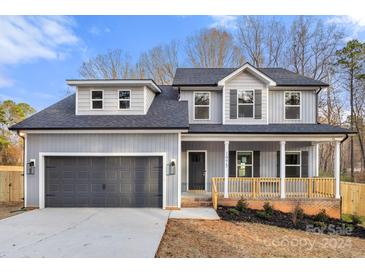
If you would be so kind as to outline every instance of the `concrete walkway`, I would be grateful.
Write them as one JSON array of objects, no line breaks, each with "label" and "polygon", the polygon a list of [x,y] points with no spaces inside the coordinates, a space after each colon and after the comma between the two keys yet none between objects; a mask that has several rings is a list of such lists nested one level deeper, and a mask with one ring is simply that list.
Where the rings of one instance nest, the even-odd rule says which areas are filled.
[{"label": "concrete walkway", "polygon": [[214,209],[212,208],[207,208],[203,207],[205,208],[182,208],[179,210],[171,211],[170,216],[169,218],[178,219],[191,219],[210,220],[218,220],[220,219],[218,215]]},{"label": "concrete walkway", "polygon": [[40,210],[35,210],[0,220],[0,257],[95,257],[154,257],[165,229],[170,211],[159,209],[113,208],[47,208]]}]

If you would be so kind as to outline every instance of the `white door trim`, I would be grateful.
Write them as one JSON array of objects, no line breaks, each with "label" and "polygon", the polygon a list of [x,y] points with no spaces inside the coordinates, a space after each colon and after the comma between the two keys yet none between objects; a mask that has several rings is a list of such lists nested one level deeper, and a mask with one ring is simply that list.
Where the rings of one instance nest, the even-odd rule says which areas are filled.
[{"label": "white door trim", "polygon": [[208,151],[206,150],[188,150],[186,151],[187,155],[187,179],[186,177],[187,185],[187,190],[189,190],[189,153],[192,152],[201,152],[205,153],[205,171],[206,169],[205,178],[205,189],[203,190],[207,191],[207,180],[208,176],[207,161],[207,155]]},{"label": "white door trim", "polygon": [[108,156],[159,156],[163,158],[163,170],[162,168],[163,176],[163,209],[167,208],[166,207],[166,174],[167,156],[165,152],[154,152],[132,153],[104,153],[84,152],[80,153],[74,152],[39,152],[39,208],[45,208],[45,157],[48,156],[101,156],[99,157]]}]

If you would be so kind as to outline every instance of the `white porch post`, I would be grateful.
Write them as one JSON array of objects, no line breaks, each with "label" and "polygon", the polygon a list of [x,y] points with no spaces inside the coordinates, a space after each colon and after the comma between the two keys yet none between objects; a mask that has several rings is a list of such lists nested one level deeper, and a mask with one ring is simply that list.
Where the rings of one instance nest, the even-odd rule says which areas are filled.
[{"label": "white porch post", "polygon": [[319,175],[319,144],[315,144],[315,165],[316,163],[315,170],[315,176],[318,177]]},{"label": "white porch post", "polygon": [[340,141],[336,141],[335,146],[335,152],[334,167],[335,185],[335,198],[338,199],[340,198],[340,148],[341,144]]},{"label": "white porch post", "polygon": [[228,186],[229,168],[229,141],[224,141],[224,177],[224,198],[228,198]]},{"label": "white porch post", "polygon": [[280,141],[280,198],[285,198],[285,148],[286,142],[284,141]]}]

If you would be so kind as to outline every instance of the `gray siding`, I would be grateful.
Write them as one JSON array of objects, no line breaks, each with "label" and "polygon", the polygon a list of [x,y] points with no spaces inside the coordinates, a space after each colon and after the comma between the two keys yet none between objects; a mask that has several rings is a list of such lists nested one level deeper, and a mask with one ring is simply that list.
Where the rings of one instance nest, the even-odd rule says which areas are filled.
[{"label": "gray siding", "polygon": [[[211,104],[210,115],[210,120],[201,120],[195,121],[193,115],[194,98],[193,95],[194,91],[187,91],[185,90],[180,92],[180,100],[183,101],[188,101],[189,115],[189,123],[196,123],[200,124],[204,123],[217,124],[221,124],[222,122],[222,92],[220,91],[210,91]],[[201,91],[203,90],[198,90]]]},{"label": "gray siding", "polygon": [[145,109],[146,113],[147,113],[154,99],[155,95],[155,94],[152,90],[147,87],[145,89],[145,105],[146,111]]},{"label": "gray siding", "polygon": [[[145,91],[143,86],[137,87],[120,87],[116,86],[114,87],[104,87],[100,88],[88,87],[78,87],[77,94],[76,92],[77,97],[78,115],[117,115],[121,114],[128,115],[140,115],[145,114]],[[99,90],[104,90],[103,94],[104,98],[103,103],[103,110],[91,110],[91,89]],[[123,89],[131,90],[131,94],[130,109],[124,110],[119,110],[119,99],[118,90]]]},{"label": "gray siding", "polygon": [[[266,84],[249,73],[247,72],[243,72],[238,75],[226,83],[224,88],[225,108],[225,123],[230,124],[267,124],[267,104],[268,90]],[[258,89],[262,90],[262,103],[261,107],[262,113],[262,118],[260,119],[248,118],[244,118],[230,119],[230,89],[236,89],[237,91],[242,90],[251,90]]]},{"label": "gray siding", "polygon": [[285,120],[284,107],[284,91],[274,90],[269,90],[269,123],[316,123],[316,93],[313,91],[301,91],[301,120]]},{"label": "gray siding", "polygon": [[[167,156],[167,163],[172,159],[178,159],[178,134],[164,134],[27,134],[27,162],[31,159],[36,159],[37,167],[39,164],[39,152],[97,152],[102,153],[151,152],[166,152]],[[34,175],[27,175],[27,206],[38,206],[39,196],[39,172],[37,168]],[[176,207],[178,204],[178,175],[166,175],[166,206]]]},{"label": "gray siding", "polygon": [[181,162],[182,178],[181,176],[182,187],[182,191],[186,190],[187,180],[187,150],[207,150],[207,168],[208,190],[210,190],[210,182],[212,177],[217,177],[223,176],[224,172],[224,142],[182,142]]},{"label": "gray siding", "polygon": [[[187,150],[207,150],[207,161],[208,191],[210,191],[211,178],[216,176],[220,177],[224,176],[224,142],[182,142],[182,160],[181,164],[182,168],[182,191],[186,190],[187,180]],[[260,177],[277,177],[277,163],[276,154],[280,149],[279,142],[230,142],[229,151],[260,151]],[[286,151],[309,151],[308,172],[309,177],[315,176],[315,146],[312,146],[310,142],[287,142],[286,147]]]}]

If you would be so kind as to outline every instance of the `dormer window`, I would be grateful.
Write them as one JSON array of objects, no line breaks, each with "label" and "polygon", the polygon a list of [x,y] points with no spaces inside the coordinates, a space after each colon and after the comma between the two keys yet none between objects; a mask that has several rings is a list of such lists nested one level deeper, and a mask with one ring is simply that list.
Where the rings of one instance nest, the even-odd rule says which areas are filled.
[{"label": "dormer window", "polygon": [[103,91],[101,90],[92,90],[91,93],[91,108],[94,109],[103,109]]},{"label": "dormer window", "polygon": [[130,90],[119,90],[119,109],[130,109]]},{"label": "dormer window", "polygon": [[285,92],[285,118],[287,120],[298,120],[302,118],[300,118],[301,108],[301,94],[300,92],[296,92],[288,91],[290,92]]},{"label": "dormer window", "polygon": [[238,99],[237,105],[238,109],[238,117],[249,118],[253,118],[254,116],[254,91],[252,90],[239,90],[238,93],[237,99]]},{"label": "dormer window", "polygon": [[194,107],[193,105],[194,111],[194,120],[210,120],[210,92],[194,92]]}]

